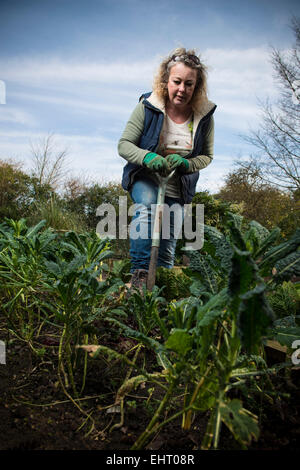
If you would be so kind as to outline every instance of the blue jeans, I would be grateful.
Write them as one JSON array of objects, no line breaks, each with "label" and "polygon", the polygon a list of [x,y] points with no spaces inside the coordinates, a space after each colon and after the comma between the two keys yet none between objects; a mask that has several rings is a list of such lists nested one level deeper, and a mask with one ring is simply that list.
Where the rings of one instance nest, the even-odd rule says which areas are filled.
[{"label": "blue jeans", "polygon": [[[155,212],[155,206],[157,199],[158,187],[153,181],[145,178],[136,181],[133,185],[130,194],[135,206],[130,228],[130,239],[131,273],[136,269],[144,269],[148,270],[149,266],[152,242],[152,234]],[[163,219],[163,224],[158,255],[157,266],[162,266],[166,268],[173,268],[174,262],[176,243],[182,230],[183,214],[183,205],[180,199],[171,198],[167,196],[165,198],[165,209]],[[165,217],[167,205],[172,209]]]}]

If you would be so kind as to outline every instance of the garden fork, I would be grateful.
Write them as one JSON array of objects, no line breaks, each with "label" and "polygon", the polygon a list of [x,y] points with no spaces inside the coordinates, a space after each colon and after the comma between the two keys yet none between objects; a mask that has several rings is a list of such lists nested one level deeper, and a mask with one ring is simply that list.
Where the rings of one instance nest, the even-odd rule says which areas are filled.
[{"label": "garden fork", "polygon": [[157,198],[153,231],[152,238],[152,242],[149,267],[147,281],[147,289],[152,290],[155,284],[157,261],[160,243],[160,238],[164,205],[166,188],[169,180],[175,172],[175,170],[173,170],[165,177],[157,175],[159,179],[159,182]]}]

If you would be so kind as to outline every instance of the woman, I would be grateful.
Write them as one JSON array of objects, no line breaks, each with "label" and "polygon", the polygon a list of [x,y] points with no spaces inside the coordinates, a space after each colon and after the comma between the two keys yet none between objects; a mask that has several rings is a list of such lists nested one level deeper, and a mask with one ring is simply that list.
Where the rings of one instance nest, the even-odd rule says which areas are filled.
[{"label": "woman", "polygon": [[137,231],[130,233],[130,252],[133,276],[132,285],[139,288],[146,281],[151,249],[151,221],[153,217],[150,206],[156,203],[159,175],[164,176],[176,169],[167,186],[165,204],[176,208],[175,213],[171,211],[170,236],[161,239],[157,265],[173,268],[177,234],[174,228],[174,217],[180,217],[183,221],[183,205],[191,202],[195,193],[199,172],[209,164],[213,157],[214,124],[213,117],[216,105],[207,99],[206,76],[206,69],[193,50],[188,51],[183,48],[177,49],[161,63],[158,74],[154,81],[153,91],[142,95],[128,122],[118,145],[119,155],[128,161],[124,168],[122,183],[123,188],[129,191],[136,208],[131,227],[139,226],[141,236],[136,236]]}]

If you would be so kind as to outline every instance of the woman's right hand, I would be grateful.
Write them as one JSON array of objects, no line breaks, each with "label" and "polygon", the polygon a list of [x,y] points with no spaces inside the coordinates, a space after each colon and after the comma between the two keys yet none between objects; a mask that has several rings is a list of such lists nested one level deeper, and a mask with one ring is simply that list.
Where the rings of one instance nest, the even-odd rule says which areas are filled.
[{"label": "woman's right hand", "polygon": [[166,176],[170,171],[169,165],[166,159],[163,157],[155,153],[151,152],[144,157],[143,164],[149,169],[160,174],[162,176]]}]

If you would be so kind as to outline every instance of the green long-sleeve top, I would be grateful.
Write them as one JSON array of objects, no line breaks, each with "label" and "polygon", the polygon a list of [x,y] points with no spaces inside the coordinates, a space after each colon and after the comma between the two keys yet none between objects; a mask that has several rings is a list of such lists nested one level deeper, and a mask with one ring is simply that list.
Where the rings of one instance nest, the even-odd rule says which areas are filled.
[{"label": "green long-sleeve top", "polygon": [[[129,162],[142,166],[144,157],[150,151],[146,149],[142,149],[138,146],[144,127],[145,109],[141,100],[133,111],[129,119],[119,142],[118,147],[119,155]],[[210,164],[213,158],[214,134],[214,119],[211,115],[203,141],[202,154],[189,159],[190,164],[188,173],[192,173],[203,169]],[[177,173],[169,180],[166,192],[167,197],[180,198],[180,187],[179,176]],[[215,105],[208,100],[200,112],[194,112],[193,127],[193,137],[192,142],[194,142],[195,133],[199,122],[210,110]],[[153,92],[147,100],[152,104],[163,111],[165,115],[165,106]],[[156,182],[158,182],[154,172],[145,169],[149,177]]]}]

